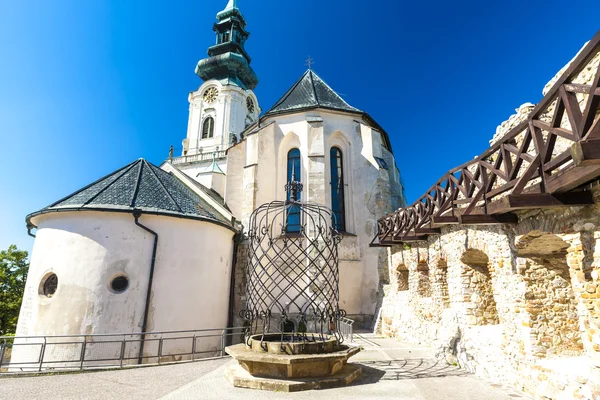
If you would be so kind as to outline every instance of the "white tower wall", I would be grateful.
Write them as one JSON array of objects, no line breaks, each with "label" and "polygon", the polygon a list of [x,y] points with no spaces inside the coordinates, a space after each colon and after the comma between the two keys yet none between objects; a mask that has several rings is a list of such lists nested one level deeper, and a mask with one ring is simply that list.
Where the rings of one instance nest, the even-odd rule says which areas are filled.
[{"label": "white tower wall", "polygon": [[[134,224],[133,214],[112,212],[84,211],[43,214],[32,219],[38,227],[17,332],[17,336],[133,333],[141,331],[142,327],[150,269],[154,236]],[[138,221],[159,234],[147,331],[190,330],[225,327],[228,321],[229,292],[234,233],[228,229],[213,223],[195,220],[161,216],[142,215]],[[58,289],[52,297],[45,296],[42,291],[43,280],[50,272],[58,275]],[[110,289],[111,278],[121,274],[129,278],[129,288],[122,293],[116,293]],[[13,355],[12,362],[27,361],[37,349],[16,346]],[[219,339],[203,341],[197,351],[215,349],[220,345]],[[169,352],[173,352],[178,344],[173,341]],[[52,360],[53,354],[47,354],[45,359]]]},{"label": "white tower wall", "polygon": [[[240,133],[245,129],[247,125],[256,120],[261,111],[256,97],[253,91],[243,89],[236,85],[223,85],[220,80],[211,79],[202,84],[198,90],[190,93],[189,98],[190,103],[188,129],[187,136],[183,148],[184,155],[192,156],[201,152],[205,153],[212,152],[217,146],[221,150],[225,150],[230,146],[231,134],[235,134],[239,140]],[[212,138],[202,139],[202,131],[204,120],[209,117],[213,117],[215,123],[214,128],[214,134]],[[217,98],[212,102],[205,101],[205,92],[214,87],[218,92]],[[254,105],[254,112],[249,112],[247,105],[247,98],[251,98]]]}]

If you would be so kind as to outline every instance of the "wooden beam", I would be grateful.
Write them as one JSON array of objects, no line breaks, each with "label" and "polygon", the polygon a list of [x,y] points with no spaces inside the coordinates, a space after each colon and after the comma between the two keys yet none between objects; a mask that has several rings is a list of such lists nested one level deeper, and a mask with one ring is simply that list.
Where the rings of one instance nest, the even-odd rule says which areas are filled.
[{"label": "wooden beam", "polygon": [[570,150],[568,149],[562,153],[553,158],[545,163],[544,167],[544,171],[546,172],[550,172],[555,169],[563,165],[568,162],[572,159]]},{"label": "wooden beam", "polygon": [[508,195],[503,198],[488,205],[488,210],[490,214],[503,214],[512,211],[519,210],[545,208],[554,207],[577,206],[582,206],[594,204],[593,197],[590,191],[571,192],[560,194],[538,193],[512,195]]},{"label": "wooden beam", "polygon": [[418,228],[414,230],[414,233],[418,235],[427,234],[425,235],[436,234],[441,234],[441,229],[437,228]]},{"label": "wooden beam", "polygon": [[571,146],[571,155],[573,159],[576,166],[595,165],[600,164],[600,140],[596,139],[597,140],[590,140],[578,142]]},{"label": "wooden beam", "polygon": [[577,140],[574,134],[570,131],[566,129],[558,127],[553,127],[541,121],[537,120],[532,121],[533,126],[551,133],[558,136],[562,137],[573,142]]},{"label": "wooden beam", "polygon": [[403,242],[411,242],[422,241],[426,241],[428,236],[426,235],[420,235],[418,236],[404,236],[399,239]]},{"label": "wooden beam", "polygon": [[509,213],[505,214],[493,215],[478,214],[474,215],[469,214],[465,215],[461,215],[459,218],[460,224],[467,225],[482,225],[505,224],[514,224],[518,223],[518,218],[516,215]]},{"label": "wooden beam", "polygon": [[564,193],[584,184],[596,178],[600,177],[600,165],[581,165],[579,166],[575,166],[561,170],[547,179],[546,182],[546,190],[551,193]]},{"label": "wooden beam", "polygon": [[452,216],[436,216],[432,217],[432,227],[440,227],[446,225],[455,224],[459,224],[459,220],[458,217]]},{"label": "wooden beam", "polygon": [[[575,93],[588,94],[589,94],[592,86],[591,85],[579,84],[575,84],[571,83],[573,84],[565,84],[564,86],[566,91]],[[600,88],[595,88],[594,90],[594,94],[596,95],[600,95]]]},{"label": "wooden beam", "polygon": [[565,106],[565,110],[571,125],[572,131],[577,141],[581,138],[581,132],[583,116],[582,116],[578,101],[574,93],[570,93],[565,91],[564,87],[561,86],[559,89],[559,94],[562,99]]}]

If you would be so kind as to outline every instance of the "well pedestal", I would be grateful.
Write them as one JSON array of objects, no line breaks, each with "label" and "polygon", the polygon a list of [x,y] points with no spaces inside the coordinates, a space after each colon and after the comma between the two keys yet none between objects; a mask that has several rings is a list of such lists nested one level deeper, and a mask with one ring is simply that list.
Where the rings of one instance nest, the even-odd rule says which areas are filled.
[{"label": "well pedestal", "polygon": [[266,335],[261,342],[261,334],[251,338],[248,345],[242,344],[227,347],[226,352],[239,362],[226,370],[226,376],[234,386],[239,387],[289,392],[294,391],[345,386],[361,375],[361,368],[353,364],[346,364],[349,358],[360,351],[359,347],[343,345],[339,345],[334,337],[326,338],[322,341],[299,340],[295,339],[281,342],[281,335]]}]

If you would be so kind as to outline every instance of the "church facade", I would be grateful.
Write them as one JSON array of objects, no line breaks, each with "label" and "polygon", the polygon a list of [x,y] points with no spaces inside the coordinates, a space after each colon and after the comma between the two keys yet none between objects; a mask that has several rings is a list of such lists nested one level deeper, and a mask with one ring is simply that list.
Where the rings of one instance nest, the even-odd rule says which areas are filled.
[{"label": "church facade", "polygon": [[[344,235],[340,247],[340,306],[352,317],[368,325],[373,318],[387,270],[387,251],[369,245],[376,232],[376,220],[404,205],[403,189],[387,132],[367,113],[349,104],[309,68],[278,101],[264,113],[254,92],[259,81],[244,46],[248,36],[245,20],[235,1],[230,0],[225,9],[217,14],[216,43],[196,66],[196,73],[203,81],[199,89],[189,94],[189,121],[181,155],[171,154],[159,168],[142,159],[120,169],[26,218],[30,232],[37,228],[26,291],[18,325],[18,335],[98,334],[212,328],[241,324],[236,316],[244,302],[245,241],[242,236],[252,210],[266,202],[286,199],[284,184],[294,178],[303,183],[302,200],[326,205],[334,211],[333,226]],[[286,230],[292,234],[302,222],[288,218]]]}]

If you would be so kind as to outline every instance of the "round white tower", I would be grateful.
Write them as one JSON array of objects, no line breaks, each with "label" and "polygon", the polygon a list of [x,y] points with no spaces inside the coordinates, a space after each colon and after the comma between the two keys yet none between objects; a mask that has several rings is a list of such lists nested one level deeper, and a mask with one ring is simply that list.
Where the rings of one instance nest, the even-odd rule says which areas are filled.
[{"label": "round white tower", "polygon": [[[28,226],[37,230],[17,331],[17,336],[107,334],[206,329],[227,326],[229,314],[229,296],[234,230],[230,220],[222,215],[207,201],[191,190],[174,176],[141,159],[126,166],[57,202],[27,217]],[[12,362],[26,362],[29,356],[27,346],[15,347]],[[129,356],[139,350],[139,342],[134,342],[127,350]],[[45,360],[52,360],[52,348],[47,348]],[[210,348],[219,346],[215,343],[202,343]],[[153,351],[149,343],[143,354]]]}]

